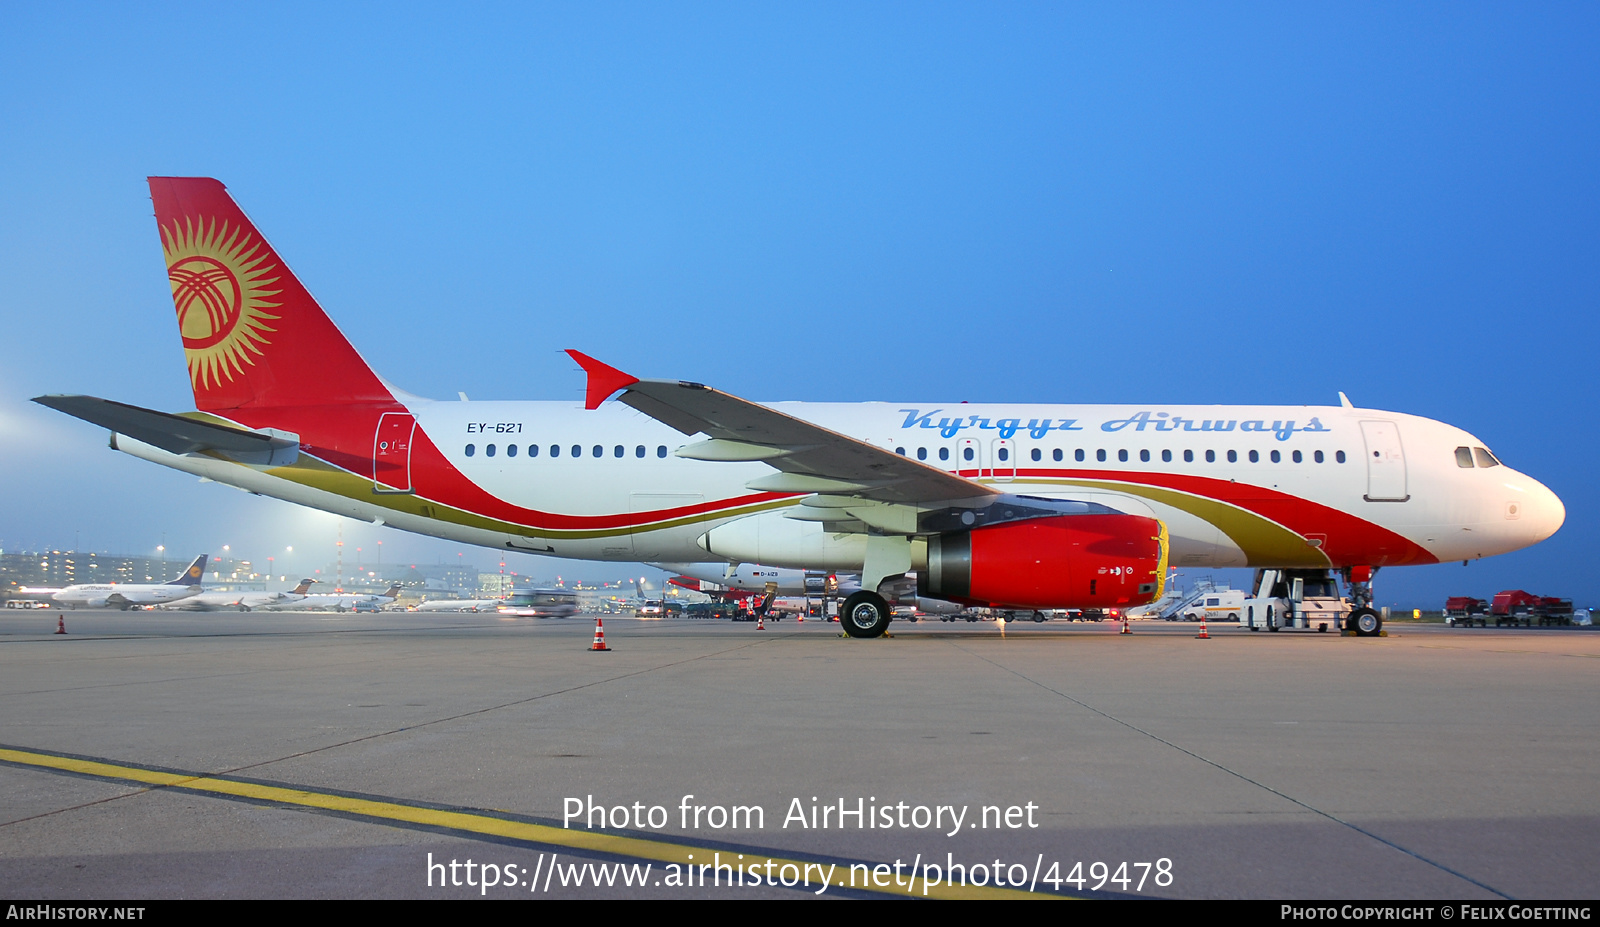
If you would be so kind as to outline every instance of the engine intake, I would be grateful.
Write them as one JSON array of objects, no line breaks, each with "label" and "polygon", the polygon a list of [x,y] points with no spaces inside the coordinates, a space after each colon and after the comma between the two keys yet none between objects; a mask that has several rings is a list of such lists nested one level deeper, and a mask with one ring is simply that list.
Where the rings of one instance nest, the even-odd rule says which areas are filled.
[{"label": "engine intake", "polygon": [[1155,518],[1117,513],[1055,516],[943,534],[929,539],[926,571],[918,573],[919,594],[973,605],[1032,609],[1130,607],[1152,603],[1163,594],[1168,554],[1168,539],[1165,525]]}]

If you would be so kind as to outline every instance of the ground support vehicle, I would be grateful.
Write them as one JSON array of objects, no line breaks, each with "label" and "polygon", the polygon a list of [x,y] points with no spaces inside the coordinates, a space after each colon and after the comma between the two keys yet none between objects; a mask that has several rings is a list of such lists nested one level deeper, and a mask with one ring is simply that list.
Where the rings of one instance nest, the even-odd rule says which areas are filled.
[{"label": "ground support vehicle", "polygon": [[1552,597],[1541,597],[1536,616],[1539,626],[1570,626],[1573,622],[1574,612],[1572,600]]},{"label": "ground support vehicle", "polygon": [[1522,590],[1503,590],[1495,595],[1490,611],[1498,628],[1506,625],[1530,627],[1536,622],[1541,626],[1569,626],[1573,623],[1574,610],[1570,599],[1537,596]]},{"label": "ground support vehicle", "polygon": [[498,614],[521,617],[548,618],[563,618],[578,614],[579,609],[577,593],[556,589],[515,592],[508,596],[496,610]]},{"label": "ground support vehicle", "polygon": [[1470,597],[1449,597],[1444,608],[1445,625],[1453,627],[1460,626],[1470,627],[1475,623],[1480,627],[1486,627],[1490,616],[1490,607],[1488,601]]},{"label": "ground support vehicle", "polygon": [[1352,610],[1348,601],[1339,594],[1337,579],[1327,570],[1263,569],[1256,571],[1253,596],[1244,599],[1241,629],[1277,631],[1286,628],[1324,632],[1344,628],[1360,636],[1376,636],[1381,632],[1382,620],[1378,613],[1368,608]]}]

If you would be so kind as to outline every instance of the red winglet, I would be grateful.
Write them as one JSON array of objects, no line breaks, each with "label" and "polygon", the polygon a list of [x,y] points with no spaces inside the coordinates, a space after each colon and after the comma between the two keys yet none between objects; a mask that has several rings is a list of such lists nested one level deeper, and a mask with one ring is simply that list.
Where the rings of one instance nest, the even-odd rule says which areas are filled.
[{"label": "red winglet", "polygon": [[576,350],[569,349],[565,351],[585,370],[588,376],[586,395],[586,409],[593,410],[599,407],[600,403],[615,393],[637,383],[639,379],[607,365]]}]

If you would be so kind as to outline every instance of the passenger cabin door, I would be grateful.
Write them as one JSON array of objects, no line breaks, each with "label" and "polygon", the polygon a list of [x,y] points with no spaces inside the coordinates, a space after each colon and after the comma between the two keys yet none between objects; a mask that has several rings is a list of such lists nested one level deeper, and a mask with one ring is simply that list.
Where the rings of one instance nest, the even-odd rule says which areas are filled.
[{"label": "passenger cabin door", "polygon": [[411,447],[415,426],[415,419],[410,413],[382,413],[375,435],[373,455],[374,467],[373,476],[375,493],[412,493],[410,466]]},{"label": "passenger cabin door", "polygon": [[1368,490],[1365,498],[1369,501],[1408,501],[1406,464],[1397,425],[1387,421],[1361,421],[1361,427],[1365,444],[1368,475]]}]

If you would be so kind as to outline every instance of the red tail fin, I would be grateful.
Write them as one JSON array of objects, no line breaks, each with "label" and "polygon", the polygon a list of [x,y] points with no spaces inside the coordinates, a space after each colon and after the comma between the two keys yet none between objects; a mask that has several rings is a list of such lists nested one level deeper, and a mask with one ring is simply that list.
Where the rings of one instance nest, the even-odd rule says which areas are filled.
[{"label": "red tail fin", "polygon": [[149,182],[197,409],[218,412],[239,408],[301,406],[354,401],[393,401],[389,392],[216,179],[150,177]]}]

